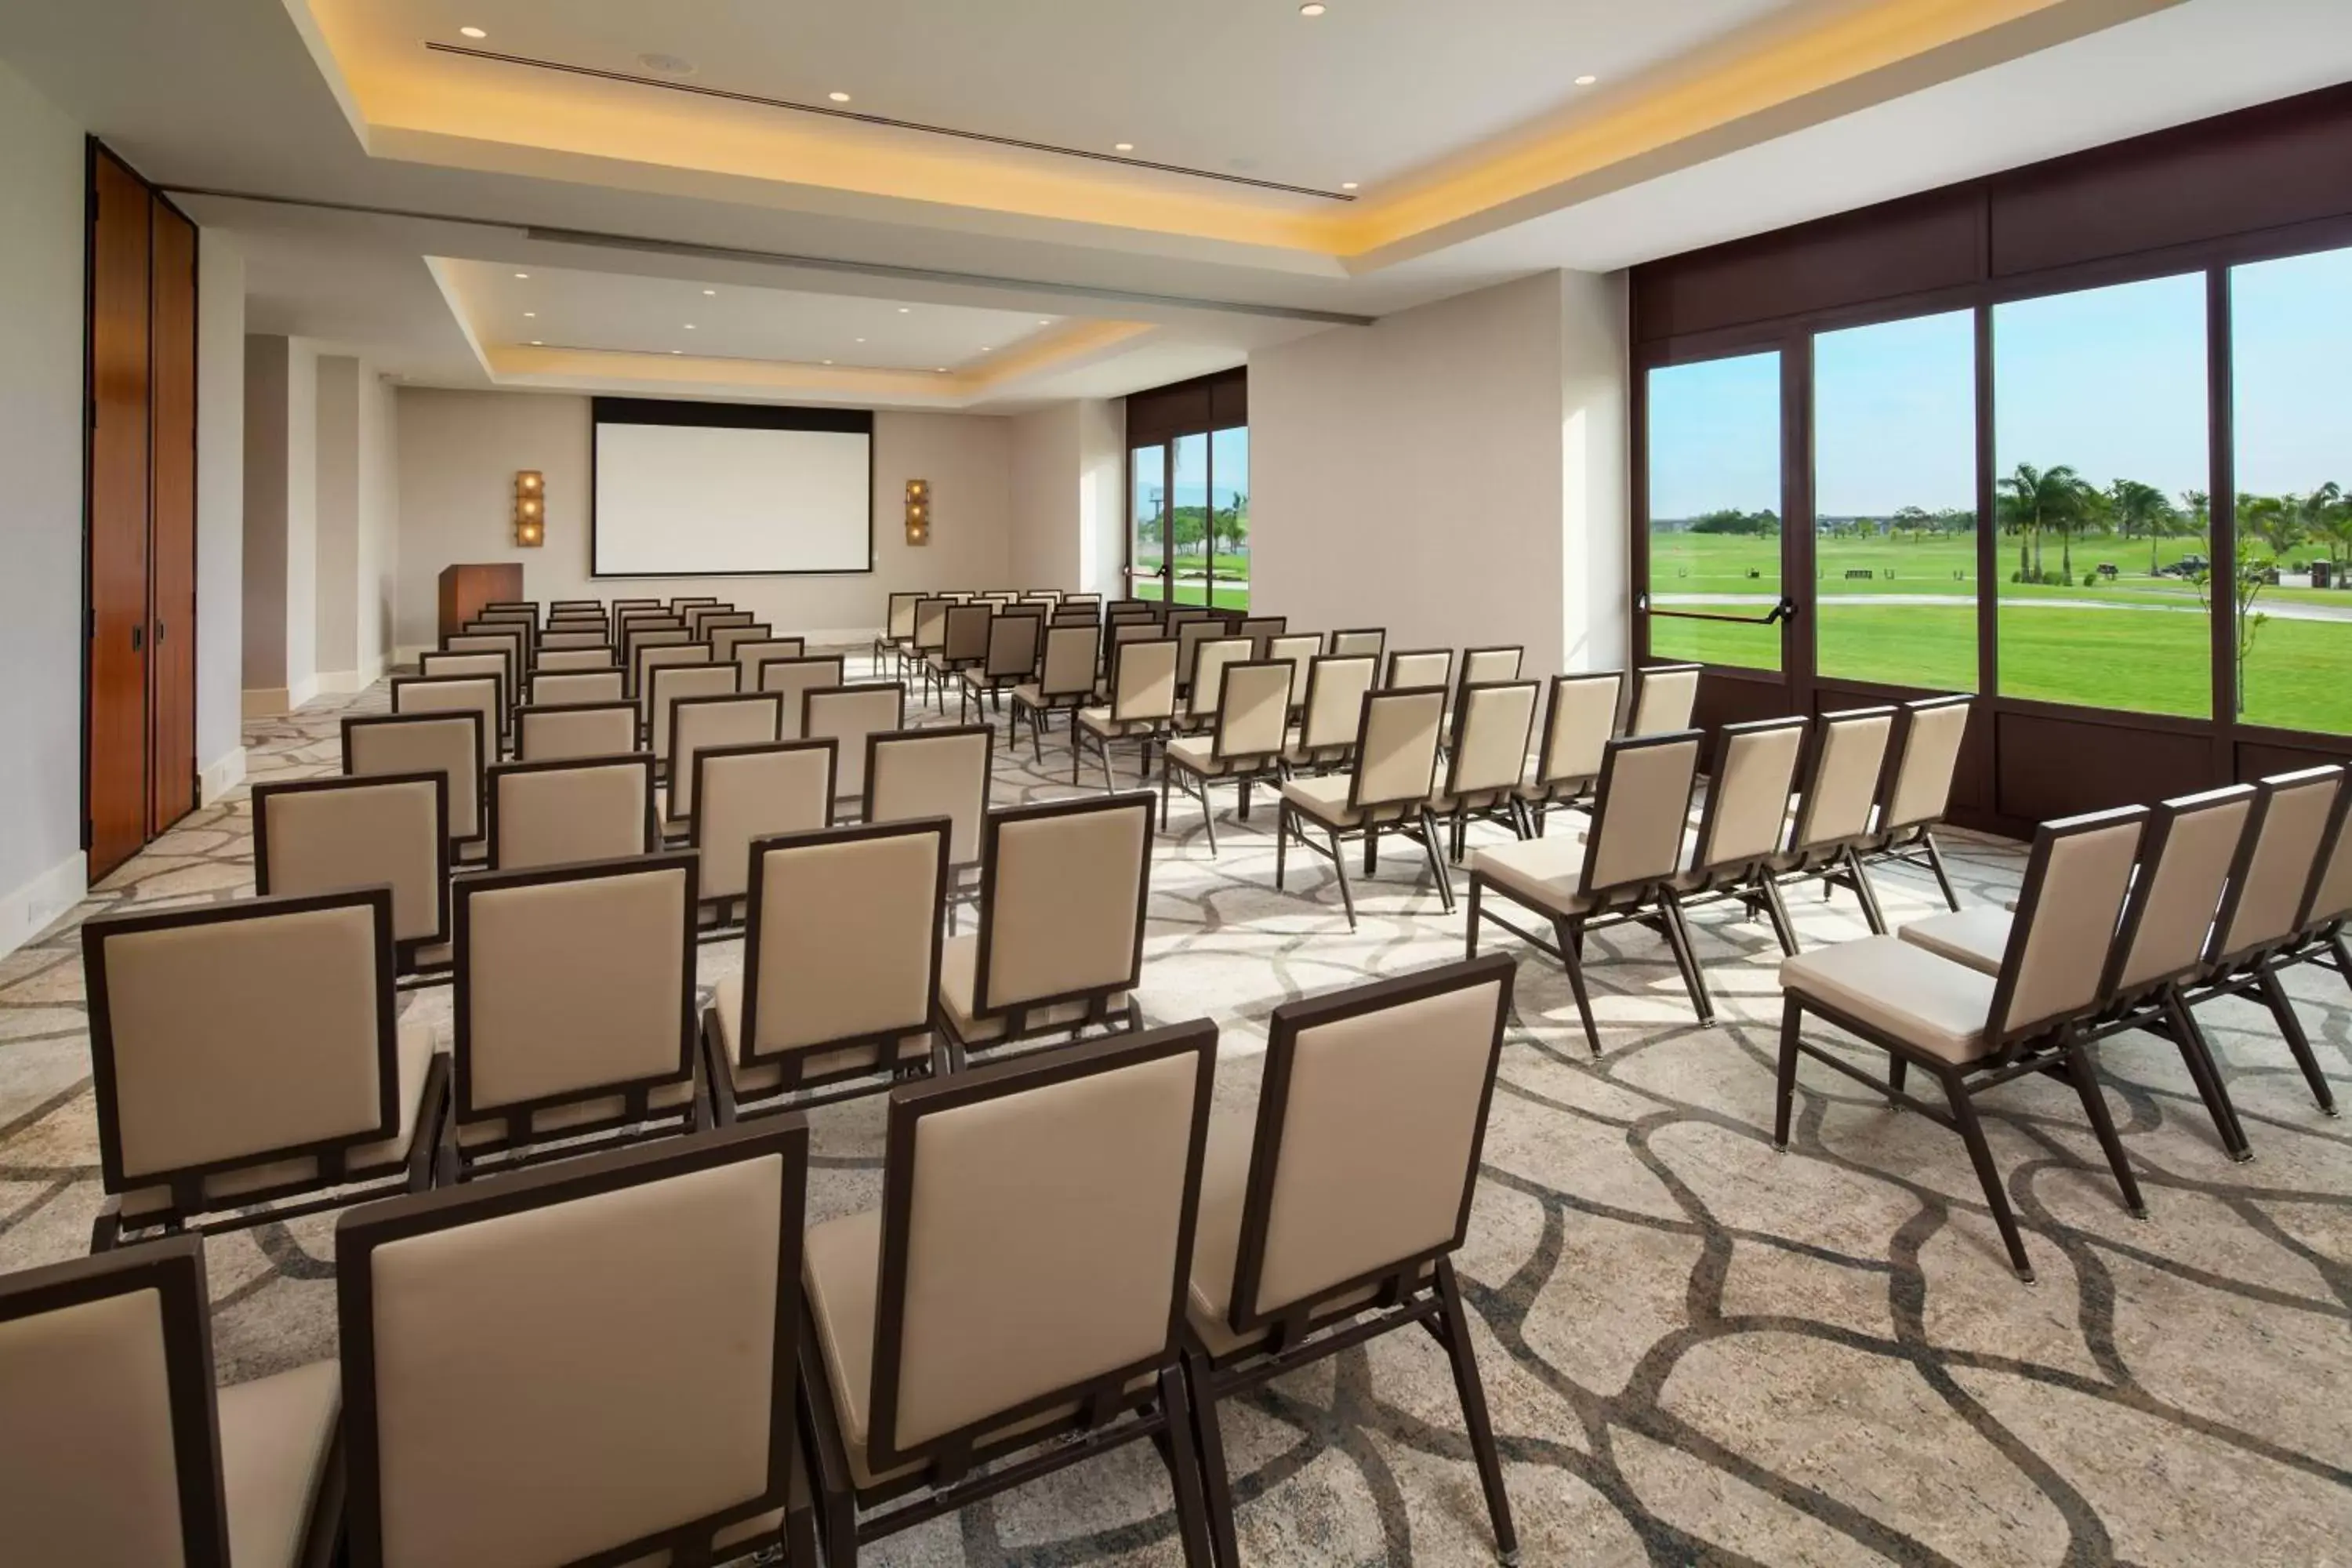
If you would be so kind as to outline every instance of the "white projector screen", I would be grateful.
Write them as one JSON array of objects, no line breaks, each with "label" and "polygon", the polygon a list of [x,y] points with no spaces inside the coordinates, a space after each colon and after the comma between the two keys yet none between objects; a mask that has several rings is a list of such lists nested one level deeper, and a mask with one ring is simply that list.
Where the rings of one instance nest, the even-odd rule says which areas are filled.
[{"label": "white projector screen", "polygon": [[595,405],[592,572],[596,576],[683,576],[868,572],[873,568],[871,415],[862,412],[601,399]]}]

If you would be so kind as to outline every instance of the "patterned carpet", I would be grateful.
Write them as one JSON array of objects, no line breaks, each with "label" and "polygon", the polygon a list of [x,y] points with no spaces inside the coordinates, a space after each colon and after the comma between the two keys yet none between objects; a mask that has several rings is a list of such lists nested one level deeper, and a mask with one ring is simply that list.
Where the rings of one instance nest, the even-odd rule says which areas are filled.
[{"label": "patterned carpet", "polygon": [[[1694,1027],[1664,946],[1637,928],[1595,938],[1595,998],[1607,1051],[1587,1056],[1561,971],[1538,955],[1525,962],[1463,1270],[1527,1563],[2309,1563],[2352,1561],[2352,1130],[2318,1115],[2264,1014],[2231,1002],[2207,1016],[2258,1160],[2229,1163],[2170,1047],[2144,1036],[2107,1042],[2099,1063],[2153,1215],[2127,1216],[2069,1089],[2034,1078],[1988,1100],[1991,1143],[2027,1233],[2040,1284],[2012,1279],[1958,1139],[1815,1068],[1805,1072],[1797,1148],[1769,1148],[1778,950],[1767,931],[1719,908],[1698,916],[1698,942],[1725,1022]],[[1245,1556],[1257,1563],[1474,1563],[1492,1560],[1486,1521],[1442,1353],[1423,1336],[1400,1334],[1333,1359],[1224,1409]],[[1356,889],[1362,930],[1349,933],[1327,864],[1294,855],[1291,893],[1273,889],[1271,813],[1223,824],[1213,859],[1196,806],[1180,798],[1156,858],[1141,1003],[1159,1022],[1207,1015],[1223,1026],[1219,1099],[1253,1100],[1269,1009],[1290,998],[1459,956],[1463,931],[1401,845]],[[242,795],[194,815],[0,969],[0,1269],[79,1255],[100,1201],[77,924],[109,909],[244,897],[251,889],[250,813]],[[867,1551],[880,1563],[1176,1563],[1163,1470],[1134,1447]],[[208,1247],[220,1376],[235,1382],[334,1352],[331,1217],[240,1232]],[[881,1111],[874,1100],[818,1113],[813,1220],[878,1201]],[[257,781],[334,771],[338,708],[330,700],[247,736]],[[2290,983],[2342,1098],[2352,1097],[2352,990],[2309,970]],[[2021,860],[2008,847],[1955,837],[1955,868],[1971,902],[2011,896]],[[1040,764],[1000,755],[1001,804],[1067,794],[1070,758],[1057,733]],[[1791,896],[1809,945],[1863,933],[1850,899]],[[1890,920],[1935,907],[1924,879],[1882,879]],[[407,996],[405,1013],[447,1029],[447,991]],[[701,950],[704,985],[741,962],[732,942]]]}]

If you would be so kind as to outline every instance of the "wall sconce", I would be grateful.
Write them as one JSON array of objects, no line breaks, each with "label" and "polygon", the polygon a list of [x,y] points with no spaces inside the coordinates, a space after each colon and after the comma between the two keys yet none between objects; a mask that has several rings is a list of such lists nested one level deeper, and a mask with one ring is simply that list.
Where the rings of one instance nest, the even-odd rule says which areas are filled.
[{"label": "wall sconce", "polygon": [[544,484],[542,472],[524,469],[516,475],[513,522],[516,545],[537,548],[544,543]]},{"label": "wall sconce", "polygon": [[909,546],[923,546],[929,543],[930,522],[930,495],[928,480],[918,479],[907,481],[905,510],[905,540]]}]

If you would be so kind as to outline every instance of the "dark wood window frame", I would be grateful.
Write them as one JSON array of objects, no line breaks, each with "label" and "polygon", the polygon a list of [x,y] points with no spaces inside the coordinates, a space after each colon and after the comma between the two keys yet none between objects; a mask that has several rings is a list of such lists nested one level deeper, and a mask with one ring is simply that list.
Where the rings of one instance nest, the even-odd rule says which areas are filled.
[{"label": "dark wood window frame", "polygon": [[[1123,465],[1122,579],[1125,597],[1137,597],[1134,557],[1136,454],[1139,448],[1158,446],[1164,451],[1161,481],[1163,517],[1160,603],[1174,604],[1172,542],[1165,536],[1173,513],[1172,445],[1180,437],[1196,436],[1210,438],[1221,431],[1247,427],[1247,372],[1245,366],[1129,395],[1126,401],[1126,433]],[[1211,439],[1208,478],[1213,508],[1213,443]],[[1213,579],[1204,590],[1203,605],[1213,599]]]}]

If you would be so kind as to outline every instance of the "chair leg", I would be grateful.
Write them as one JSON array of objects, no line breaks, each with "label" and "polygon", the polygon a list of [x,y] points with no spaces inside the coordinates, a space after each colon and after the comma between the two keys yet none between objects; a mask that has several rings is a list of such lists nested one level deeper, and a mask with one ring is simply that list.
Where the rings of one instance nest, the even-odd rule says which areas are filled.
[{"label": "chair leg", "polygon": [[1183,1360],[1189,1388],[1192,1433],[1189,1434],[1197,1446],[1212,1542],[1218,1568],[1241,1568],[1229,1470],[1224,1454],[1211,1371],[1202,1359],[1189,1352]]},{"label": "chair leg", "polygon": [[1465,961],[1478,956],[1480,906],[1480,883],[1475,874],[1470,883],[1467,896],[1468,901],[1465,931]]},{"label": "chair leg", "polygon": [[1580,925],[1572,920],[1564,918],[1554,921],[1556,938],[1582,1026],[1587,1036],[1591,1055],[1597,1058],[1601,1054],[1601,1045],[1591,1005],[1581,959],[1582,931]]},{"label": "chair leg", "polygon": [[1950,910],[1958,912],[1961,906],[1949,877],[1932,829],[1922,829],[1921,843],[1925,850],[1931,871]]},{"label": "chair leg", "polygon": [[1033,763],[1042,763],[1042,734],[1050,716],[1047,710],[1032,710],[1030,724],[1033,752]]},{"label": "chair leg", "polygon": [[1449,875],[1438,847],[1438,828],[1433,815],[1425,807],[1422,810],[1423,841],[1426,859],[1439,892],[1444,910],[1450,915],[1454,908]]},{"label": "chair leg", "polygon": [[1803,1011],[1800,1000],[1792,994],[1785,996],[1777,1071],[1775,1128],[1773,1142],[1775,1151],[1785,1152],[1789,1142],[1800,1053],[1800,1045]]},{"label": "chair leg", "polygon": [[1761,879],[1760,889],[1768,918],[1786,956],[1795,956],[1800,951],[1793,926],[1776,879],[1768,874]]},{"label": "chair leg", "polygon": [[[1904,1090],[1906,1085],[1909,1063],[1907,1058],[1890,1053],[1889,1086],[1892,1090],[1898,1094]],[[1890,1096],[1889,1110],[1900,1110],[1901,1101]]]},{"label": "chair leg", "polygon": [[1160,770],[1160,823],[1163,832],[1170,818],[1171,799],[1171,767],[1167,755],[1163,752]]},{"label": "chair leg", "polygon": [[2289,997],[2280,984],[2274,966],[2266,961],[2257,966],[2261,990],[2286,1043],[2305,1077],[2319,1110],[2332,1118],[2339,1114],[2328,1085]]},{"label": "chair leg", "polygon": [[1209,783],[1204,777],[1198,780],[1198,788],[1207,840],[1213,858],[1216,858],[1218,851],[1213,811]]},{"label": "chair leg", "polygon": [[1696,958],[1690,931],[1678,900],[1670,892],[1662,894],[1661,901],[1668,940],[1682,970],[1699,1024],[1711,1026],[1715,1020],[1715,1012],[1704,973]]},{"label": "chair leg", "polygon": [[1501,1560],[1507,1566],[1518,1563],[1519,1550],[1504,1481],[1499,1455],[1473,1348],[1468,1320],[1450,1258],[1439,1258],[1435,1268],[1445,1347],[1450,1360],[1470,1442],[1481,1478]]},{"label": "chair leg", "polygon": [[1163,1451],[1171,1474],[1180,1535],[1188,1568],[1213,1568],[1216,1559],[1212,1541],[1210,1516],[1203,1500],[1199,1457],[1184,1379],[1176,1366],[1166,1367],[1160,1375],[1160,1395],[1165,1426]]},{"label": "chair leg", "polygon": [[2253,1154],[2205,1037],[2176,985],[2166,989],[2163,1005],[2170,1033],[2221,1141],[2232,1159],[2242,1163],[2252,1159]]},{"label": "chair leg", "polygon": [[1368,824],[1365,830],[1363,867],[1364,875],[1368,878],[1376,874],[1377,868],[1380,831],[1377,826]]},{"label": "chair leg", "polygon": [[1291,825],[1291,809],[1286,803],[1277,802],[1276,864],[1275,876],[1277,890],[1286,890],[1286,848]]},{"label": "chair leg", "polygon": [[2147,1217],[2147,1206],[2086,1055],[2079,1041],[2068,1040],[2063,1051],[2066,1072],[2079,1097],[2126,1200],[2127,1210],[2137,1217]]},{"label": "chair leg", "polygon": [[1869,929],[1875,935],[1887,935],[1887,927],[1861,858],[1850,846],[1844,852],[1844,862],[1853,879],[1854,889]]},{"label": "chair leg", "polygon": [[[1344,847],[1338,830],[1328,830],[1329,845],[1347,917],[1351,932],[1357,930],[1357,919],[1352,901],[1352,896],[1344,858]],[[1376,831],[1367,827],[1368,843],[1377,837]]]},{"label": "chair leg", "polygon": [[2352,987],[2352,939],[2340,931],[2330,939],[2330,946],[2336,957],[2338,973],[2346,982],[2348,987]]},{"label": "chair leg", "polygon": [[1955,1125],[1966,1144],[1989,1206],[2019,1279],[2030,1284],[2035,1279],[2005,1189],[1993,1163],[1981,1124],[1963,1083],[1955,1073],[1938,1072],[1953,1112]]}]

